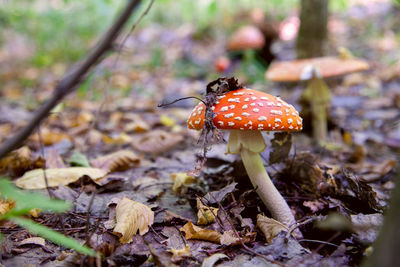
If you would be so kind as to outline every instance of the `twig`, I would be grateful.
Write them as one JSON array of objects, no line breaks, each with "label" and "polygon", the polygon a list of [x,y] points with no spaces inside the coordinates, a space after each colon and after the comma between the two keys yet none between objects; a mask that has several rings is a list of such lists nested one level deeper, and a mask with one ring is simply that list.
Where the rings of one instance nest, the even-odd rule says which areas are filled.
[{"label": "twig", "polygon": [[285,237],[285,240],[288,240],[290,236],[297,228],[301,226],[309,223],[316,220],[322,220],[326,218],[326,216],[314,216],[312,217],[306,217],[290,226],[288,231]]},{"label": "twig", "polygon": [[89,234],[90,228],[90,214],[91,210],[94,200],[95,197],[97,192],[95,191],[94,191],[91,196],[87,210],[86,221],[85,234],[86,240],[86,244],[89,244],[90,240],[90,236],[92,236]]},{"label": "twig", "polygon": [[83,62],[71,68],[71,69],[61,80],[57,85],[50,99],[47,101],[38,109],[30,120],[28,124],[19,131],[12,137],[5,142],[0,148],[0,158],[4,157],[8,153],[19,146],[34,130],[57,104],[67,95],[73,91],[77,86],[83,82],[86,75],[89,70],[100,61],[103,56],[112,48],[112,44],[118,36],[123,27],[139,4],[142,0],[129,0],[119,17],[109,29],[91,52]]},{"label": "twig", "polygon": [[43,157],[44,163],[42,170],[43,170],[43,174],[46,188],[48,194],[51,199],[53,197],[52,193],[49,188],[48,178],[46,172],[46,160],[47,162],[44,151],[44,147],[43,140],[41,132],[40,123],[37,128],[38,128],[37,133],[38,133],[40,150],[41,156]]},{"label": "twig", "polygon": [[307,242],[320,243],[325,245],[329,245],[337,247],[339,247],[338,245],[325,241],[319,240],[305,239],[301,239],[297,241],[300,242]]}]

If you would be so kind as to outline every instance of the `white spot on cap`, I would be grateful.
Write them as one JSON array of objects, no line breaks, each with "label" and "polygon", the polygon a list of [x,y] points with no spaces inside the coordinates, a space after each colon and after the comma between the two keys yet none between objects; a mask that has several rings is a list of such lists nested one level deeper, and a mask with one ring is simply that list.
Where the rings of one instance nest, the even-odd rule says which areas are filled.
[{"label": "white spot on cap", "polygon": [[221,112],[228,111],[228,106],[223,106],[220,110]]},{"label": "white spot on cap", "polygon": [[194,126],[192,122],[193,121],[189,121],[189,125],[193,127],[194,129]]},{"label": "white spot on cap", "polygon": [[281,119],[277,118],[275,118],[275,123],[282,123]]},{"label": "white spot on cap", "polygon": [[230,98],[229,97],[228,102],[235,102],[239,103],[240,102],[239,98]]},{"label": "white spot on cap", "polygon": [[230,109],[234,109],[235,107],[235,105],[230,105],[229,107]]},{"label": "white spot on cap", "polygon": [[243,112],[242,115],[243,116],[247,117],[251,115],[250,114],[246,112]]},{"label": "white spot on cap", "polygon": [[221,125],[219,126],[223,126],[225,124],[223,123],[225,122],[221,121],[216,122]]},{"label": "white spot on cap", "polygon": [[236,92],[238,93],[233,93],[233,95],[237,96],[237,95],[241,96],[239,95],[244,95],[244,92]]},{"label": "white spot on cap", "polygon": [[267,102],[267,105],[270,106],[275,106],[274,102]]},{"label": "white spot on cap", "polygon": [[200,124],[201,120],[201,119],[198,120],[193,122],[197,125]]},{"label": "white spot on cap", "polygon": [[242,118],[238,116],[238,117],[233,118],[236,120],[237,120],[241,121],[242,119]]},{"label": "white spot on cap", "polygon": [[246,105],[244,105],[243,104],[242,109],[247,109],[248,107],[247,103]]},{"label": "white spot on cap", "polygon": [[227,96],[225,95],[220,95],[222,96],[217,96],[217,99],[221,99]]},{"label": "white spot on cap", "polygon": [[297,124],[300,125],[302,124],[302,121],[301,120],[297,120]]},{"label": "white spot on cap", "polygon": [[263,116],[259,116],[261,117],[258,117],[258,121],[267,121],[267,117]]},{"label": "white spot on cap", "polygon": [[255,106],[257,104],[255,103],[251,103],[250,106]]},{"label": "white spot on cap", "polygon": [[263,128],[265,126],[262,124],[258,124],[258,128]]},{"label": "white spot on cap", "polygon": [[250,98],[245,98],[244,101],[246,102],[250,101]]},{"label": "white spot on cap", "polygon": [[249,125],[253,125],[252,121],[249,121],[248,123]]},{"label": "white spot on cap", "polygon": [[241,127],[240,130],[244,130],[245,129]]},{"label": "white spot on cap", "polygon": [[271,124],[269,122],[268,127],[271,127]]},{"label": "white spot on cap", "polygon": [[292,118],[288,118],[287,122],[289,123],[287,124],[292,124],[293,123],[293,119]]},{"label": "white spot on cap", "polygon": [[262,97],[260,99],[264,100],[268,100],[270,99],[266,97]]},{"label": "white spot on cap", "polygon": [[219,104],[221,102],[217,101],[216,100],[215,104]]},{"label": "white spot on cap", "polygon": [[291,125],[287,128],[291,129],[295,128]]},{"label": "white spot on cap", "polygon": [[259,112],[259,109],[258,108],[254,108],[253,111],[257,113]]},{"label": "white spot on cap", "polygon": [[282,111],[280,110],[270,110],[270,113],[273,114],[278,115],[282,115]]},{"label": "white spot on cap", "polygon": [[254,96],[251,97],[252,100],[256,100],[258,98]]},{"label": "white spot on cap", "polygon": [[264,106],[263,103],[259,102],[257,104],[262,107]]},{"label": "white spot on cap", "polygon": [[226,118],[230,118],[234,116],[234,113],[228,113],[230,114],[225,114],[224,117]]},{"label": "white spot on cap", "polygon": [[213,106],[212,105],[211,110],[215,110],[215,107]]},{"label": "white spot on cap", "polygon": [[236,124],[233,122],[228,122],[228,126],[234,126]]}]

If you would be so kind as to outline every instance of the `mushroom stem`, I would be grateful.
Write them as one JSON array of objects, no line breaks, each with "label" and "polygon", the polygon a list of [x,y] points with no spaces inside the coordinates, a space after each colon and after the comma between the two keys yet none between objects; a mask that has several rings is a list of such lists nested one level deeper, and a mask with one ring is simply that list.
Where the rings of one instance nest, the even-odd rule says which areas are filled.
[{"label": "mushroom stem", "polygon": [[273,217],[287,226],[291,226],[296,222],[294,217],[288,205],[284,199],[278,191],[272,182],[269,176],[264,167],[263,163],[259,154],[246,149],[242,149],[241,154],[242,160],[248,175],[252,183],[263,202],[270,212]]},{"label": "mushroom stem", "polygon": [[[227,153],[231,153],[235,154],[240,152],[244,166],[249,177],[259,196],[274,218],[289,227],[296,222],[294,217],[288,205],[274,185],[266,171],[259,153],[265,150],[265,143],[262,134],[258,131],[245,131],[231,130],[227,149]],[[301,232],[297,231],[294,233],[298,236],[301,236]]]}]

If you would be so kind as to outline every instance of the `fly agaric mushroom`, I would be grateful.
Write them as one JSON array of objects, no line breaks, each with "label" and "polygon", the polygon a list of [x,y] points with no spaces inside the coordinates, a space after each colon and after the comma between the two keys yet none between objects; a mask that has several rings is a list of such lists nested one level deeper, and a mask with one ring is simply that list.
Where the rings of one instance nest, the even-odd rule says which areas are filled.
[{"label": "fly agaric mushroom", "polygon": [[[295,223],[294,217],[288,205],[273,184],[265,169],[259,153],[265,150],[266,146],[261,131],[286,131],[293,132],[302,130],[302,120],[298,113],[293,106],[276,97],[263,92],[243,88],[234,91],[230,91],[217,97],[217,100],[211,108],[215,114],[213,120],[213,124],[219,129],[231,130],[227,149],[227,153],[240,153],[246,170],[249,177],[258,194],[274,218],[288,226]],[[198,130],[203,129],[205,117],[205,111],[206,107],[203,103],[199,103],[192,112],[187,122],[188,128]]]},{"label": "fly agaric mushroom", "polygon": [[367,70],[369,66],[367,62],[359,59],[355,59],[348,55],[340,57],[325,57],[279,62],[273,62],[266,73],[266,78],[271,81],[278,82],[287,82],[308,81],[308,85],[301,98],[311,105],[313,135],[318,144],[323,144],[327,140],[327,108],[331,101],[331,94],[328,87],[322,78],[324,78],[342,75],[354,72]]},{"label": "fly agaric mushroom", "polygon": [[251,49],[258,49],[262,48],[265,42],[265,40],[263,34],[258,28],[254,26],[248,25],[249,26],[244,26],[240,28],[235,32],[233,34],[229,40],[228,39],[227,49],[231,51],[241,51]]}]

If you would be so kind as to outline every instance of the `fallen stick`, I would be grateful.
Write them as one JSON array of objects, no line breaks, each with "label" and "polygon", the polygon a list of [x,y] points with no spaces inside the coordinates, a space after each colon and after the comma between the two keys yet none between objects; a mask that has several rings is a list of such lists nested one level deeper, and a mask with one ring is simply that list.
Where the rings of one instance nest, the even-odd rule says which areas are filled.
[{"label": "fallen stick", "polygon": [[67,95],[72,92],[75,88],[83,82],[86,75],[89,70],[100,61],[107,51],[111,50],[114,42],[125,24],[138,6],[141,0],[129,0],[125,7],[118,18],[105,34],[101,40],[97,44],[82,63],[78,63],[70,69],[60,81],[55,88],[51,98],[38,108],[31,119],[28,124],[21,129],[12,137],[6,140],[0,148],[0,159],[20,145],[48,115],[51,110]]}]

